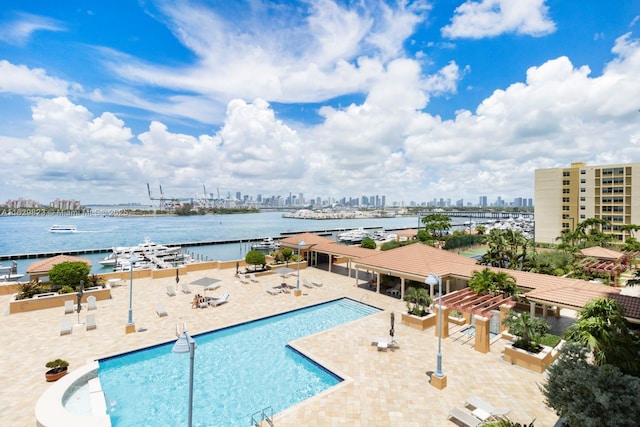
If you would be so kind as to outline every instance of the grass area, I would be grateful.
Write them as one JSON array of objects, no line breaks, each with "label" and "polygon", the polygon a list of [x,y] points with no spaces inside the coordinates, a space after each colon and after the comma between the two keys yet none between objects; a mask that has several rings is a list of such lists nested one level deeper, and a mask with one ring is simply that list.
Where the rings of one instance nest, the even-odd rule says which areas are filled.
[{"label": "grass area", "polygon": [[561,339],[559,336],[551,334],[545,334],[545,336],[540,340],[540,344],[543,345],[554,348],[555,347],[560,343]]}]

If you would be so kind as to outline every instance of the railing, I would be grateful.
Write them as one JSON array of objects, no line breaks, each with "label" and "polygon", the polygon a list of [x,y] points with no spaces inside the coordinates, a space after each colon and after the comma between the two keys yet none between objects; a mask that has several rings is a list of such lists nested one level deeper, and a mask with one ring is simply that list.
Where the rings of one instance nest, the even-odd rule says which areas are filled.
[{"label": "railing", "polygon": [[262,427],[265,421],[269,426],[274,427],[273,416],[273,408],[269,406],[258,411],[251,415],[251,425],[254,427]]}]

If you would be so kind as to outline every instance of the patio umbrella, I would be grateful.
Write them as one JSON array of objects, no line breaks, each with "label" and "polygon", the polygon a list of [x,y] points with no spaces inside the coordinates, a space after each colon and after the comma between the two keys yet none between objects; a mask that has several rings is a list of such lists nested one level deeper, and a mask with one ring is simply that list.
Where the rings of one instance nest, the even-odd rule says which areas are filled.
[{"label": "patio umbrella", "polygon": [[77,300],[78,300],[76,309],[78,314],[78,324],[80,324],[80,313],[82,309],[81,301],[83,296],[84,286],[84,282],[80,280],[80,284],[79,289],[77,295]]},{"label": "patio umbrella", "polygon": [[180,269],[176,268],[176,275],[175,282],[176,280],[176,285],[178,284],[180,280],[179,274],[179,270]]},{"label": "patio umbrella", "polygon": [[280,275],[283,279],[283,280],[290,275],[296,272],[292,269],[287,267],[282,267],[275,270],[273,271],[276,273]]},{"label": "patio umbrella", "polygon": [[392,339],[393,341],[394,333],[395,333],[394,326],[395,320],[395,316],[394,312],[391,312],[390,317],[390,319],[391,327],[389,332]]},{"label": "patio umbrella", "polygon": [[205,291],[208,290],[212,290],[216,289],[221,285],[217,284],[222,280],[208,277],[204,277],[196,280],[190,283],[190,285],[197,286],[203,286]]}]

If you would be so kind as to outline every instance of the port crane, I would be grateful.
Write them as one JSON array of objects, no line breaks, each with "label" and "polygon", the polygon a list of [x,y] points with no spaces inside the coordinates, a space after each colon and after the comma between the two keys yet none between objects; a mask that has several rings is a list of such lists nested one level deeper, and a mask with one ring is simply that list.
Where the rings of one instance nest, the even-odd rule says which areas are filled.
[{"label": "port crane", "polygon": [[[159,202],[159,210],[166,210],[167,208],[174,209],[180,206],[180,203],[178,199],[165,197],[161,183],[159,186],[160,197],[153,197],[150,187],[149,183],[147,183],[147,187],[149,198],[152,202],[157,201]],[[167,201],[171,202],[168,205]]]}]

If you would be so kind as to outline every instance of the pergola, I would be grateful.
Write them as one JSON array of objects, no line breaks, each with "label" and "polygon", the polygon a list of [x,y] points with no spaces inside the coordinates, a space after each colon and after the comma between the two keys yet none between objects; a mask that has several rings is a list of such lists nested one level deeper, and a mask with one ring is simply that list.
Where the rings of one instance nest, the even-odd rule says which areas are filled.
[{"label": "pergola", "polygon": [[490,295],[485,295],[477,294],[468,288],[442,296],[442,303],[449,308],[463,312],[490,319],[493,315],[493,311],[504,305],[513,308],[517,304],[513,301],[511,296],[505,296],[504,294]]}]

